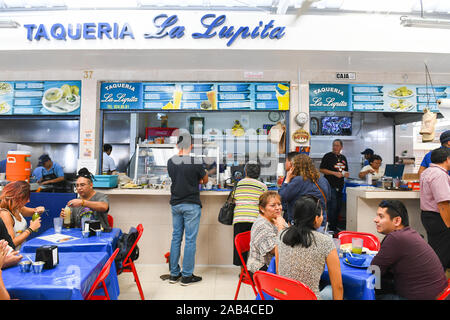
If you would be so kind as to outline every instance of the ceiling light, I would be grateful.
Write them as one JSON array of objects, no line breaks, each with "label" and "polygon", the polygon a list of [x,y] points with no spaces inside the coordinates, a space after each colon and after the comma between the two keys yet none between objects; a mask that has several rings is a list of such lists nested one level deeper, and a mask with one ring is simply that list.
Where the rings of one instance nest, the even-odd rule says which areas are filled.
[{"label": "ceiling light", "polygon": [[450,20],[446,19],[440,19],[418,18],[413,18],[406,16],[402,16],[400,17],[401,23],[399,23],[403,26],[408,27],[413,27],[434,28],[450,28]]},{"label": "ceiling light", "polygon": [[17,22],[12,20],[0,20],[0,28],[17,28],[21,25]]}]

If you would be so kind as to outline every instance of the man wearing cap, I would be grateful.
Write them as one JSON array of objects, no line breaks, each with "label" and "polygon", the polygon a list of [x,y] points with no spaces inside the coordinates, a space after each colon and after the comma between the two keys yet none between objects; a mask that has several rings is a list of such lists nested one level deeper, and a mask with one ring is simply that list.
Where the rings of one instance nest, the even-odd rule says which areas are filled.
[{"label": "man wearing cap", "polygon": [[364,155],[365,161],[364,159],[363,167],[367,166],[368,164],[369,166],[369,161],[372,156],[374,155],[374,151],[372,149],[368,148],[367,148],[360,154]]},{"label": "man wearing cap", "polygon": [[[419,176],[419,178],[423,171],[429,167],[431,162],[431,154],[432,150],[425,155],[421,164],[418,172]],[[440,136],[441,149],[445,147],[450,148],[450,130],[445,130]],[[450,174],[450,169],[448,172],[449,176]]]},{"label": "man wearing cap", "polygon": [[64,175],[63,168],[57,163],[52,161],[48,154],[44,154],[39,157],[39,163],[37,168],[33,171],[33,175],[36,179],[38,183],[42,185],[53,184],[61,184],[64,180]]}]

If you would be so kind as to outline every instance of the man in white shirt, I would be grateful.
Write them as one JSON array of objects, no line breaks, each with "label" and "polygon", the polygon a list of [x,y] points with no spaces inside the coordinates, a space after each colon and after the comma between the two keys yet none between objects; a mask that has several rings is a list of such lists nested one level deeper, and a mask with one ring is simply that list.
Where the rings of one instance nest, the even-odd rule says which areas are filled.
[{"label": "man in white shirt", "polygon": [[361,170],[359,174],[359,178],[361,179],[365,179],[367,175],[368,174],[372,174],[372,179],[375,180],[381,179],[384,175],[385,171],[385,167],[381,167],[382,162],[382,158],[378,155],[373,155],[369,160],[369,165],[364,166]]},{"label": "man in white shirt", "polygon": [[114,161],[110,155],[112,151],[112,146],[109,144],[105,144],[103,148],[103,159],[102,172],[108,174],[115,174],[116,168],[115,162]]}]

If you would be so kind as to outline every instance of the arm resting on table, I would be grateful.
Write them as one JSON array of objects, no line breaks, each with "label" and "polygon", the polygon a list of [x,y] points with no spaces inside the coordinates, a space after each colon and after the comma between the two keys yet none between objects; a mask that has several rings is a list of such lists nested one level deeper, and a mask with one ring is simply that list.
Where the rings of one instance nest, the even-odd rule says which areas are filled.
[{"label": "arm resting on table", "polygon": [[336,249],[333,249],[327,257],[326,262],[328,268],[329,278],[331,283],[333,296],[333,300],[343,300],[343,288],[341,272],[340,267],[340,261]]}]

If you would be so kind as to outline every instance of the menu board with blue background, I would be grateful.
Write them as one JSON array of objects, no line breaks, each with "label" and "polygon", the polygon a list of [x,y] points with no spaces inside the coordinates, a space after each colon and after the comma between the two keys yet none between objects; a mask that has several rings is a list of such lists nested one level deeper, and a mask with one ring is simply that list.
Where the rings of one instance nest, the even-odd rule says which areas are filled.
[{"label": "menu board with blue background", "polygon": [[206,83],[190,82],[176,83],[134,82],[101,83],[100,108],[106,110],[221,110],[289,110],[290,88],[288,83]]},{"label": "menu board with blue background", "polygon": [[441,86],[431,87],[412,85],[394,85],[390,84],[384,85],[360,84],[310,84],[309,95],[309,101],[310,111],[344,111],[367,112],[422,112],[427,105],[431,112],[439,112],[435,99],[450,97],[450,86]]},{"label": "menu board with blue background", "polygon": [[0,82],[0,115],[79,115],[81,102],[81,81],[8,81],[4,82]]}]

